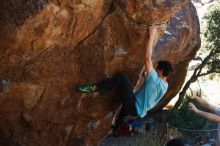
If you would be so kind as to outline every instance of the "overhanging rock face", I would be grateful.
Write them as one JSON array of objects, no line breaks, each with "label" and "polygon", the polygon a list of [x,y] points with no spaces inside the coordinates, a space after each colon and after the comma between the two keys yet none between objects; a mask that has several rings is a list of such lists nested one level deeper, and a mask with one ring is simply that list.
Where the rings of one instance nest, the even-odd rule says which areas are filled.
[{"label": "overhanging rock face", "polygon": [[144,0],[125,0],[115,1],[110,0],[106,1],[100,0],[66,0],[62,1],[32,0],[9,0],[1,3],[0,8],[0,100],[0,145],[39,145],[43,146],[80,145],[98,145],[101,140],[106,134],[110,126],[115,110],[120,105],[119,97],[114,91],[105,97],[94,97],[78,93],[74,88],[79,84],[83,84],[89,82],[95,82],[117,73],[126,72],[130,78],[133,85],[137,82],[139,74],[144,64],[144,58],[145,46],[149,36],[148,30],[143,26],[146,25],[161,23],[170,20],[167,30],[160,30],[160,35],[164,35],[159,41],[153,53],[153,58],[155,63],[161,59],[167,59],[174,63],[176,71],[169,80],[170,87],[168,92],[156,109],[161,109],[180,89],[185,78],[188,63],[194,56],[200,45],[199,30],[199,23],[195,9],[191,3],[185,0],[164,1]]}]

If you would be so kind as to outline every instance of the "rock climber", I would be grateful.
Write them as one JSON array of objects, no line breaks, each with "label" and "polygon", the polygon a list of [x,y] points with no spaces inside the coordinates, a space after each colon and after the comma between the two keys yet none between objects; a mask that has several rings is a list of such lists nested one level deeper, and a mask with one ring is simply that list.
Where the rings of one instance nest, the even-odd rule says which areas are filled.
[{"label": "rock climber", "polygon": [[218,108],[210,104],[201,98],[197,96],[193,93],[193,95],[189,97],[199,103],[199,105],[200,105],[208,110],[210,112],[207,112],[200,110],[191,102],[188,104],[190,110],[191,110],[200,116],[204,117],[205,118],[210,121],[215,122],[219,123],[218,124],[218,131],[216,143],[216,146],[220,146],[220,108]]},{"label": "rock climber", "polygon": [[168,61],[159,61],[155,70],[153,67],[152,59],[151,59],[153,47],[155,36],[158,32],[157,28],[152,25],[149,29],[150,38],[146,47],[145,56],[145,72],[143,76],[145,81],[138,91],[134,93],[131,84],[127,75],[123,74],[119,74],[106,79],[100,82],[93,84],[89,84],[78,86],[78,90],[85,93],[90,93],[97,92],[101,95],[105,95],[109,91],[114,88],[117,89],[120,94],[122,102],[122,108],[120,112],[116,121],[114,130],[120,127],[120,125],[124,123],[125,117],[129,115],[143,118],[149,110],[153,108],[159,101],[166,92],[168,87],[167,78],[170,72],[174,71],[172,64]]}]

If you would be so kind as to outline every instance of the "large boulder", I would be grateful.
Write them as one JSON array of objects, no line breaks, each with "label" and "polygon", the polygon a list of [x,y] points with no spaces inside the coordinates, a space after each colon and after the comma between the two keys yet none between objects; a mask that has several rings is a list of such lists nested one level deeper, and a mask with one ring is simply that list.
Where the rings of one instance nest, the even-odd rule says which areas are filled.
[{"label": "large boulder", "polygon": [[75,90],[76,85],[92,82],[96,82],[114,74],[122,72],[126,72],[130,78],[133,85],[135,86],[144,63],[144,55],[146,43],[149,37],[148,29],[145,26],[159,23],[170,22],[167,30],[160,30],[160,36],[163,36],[158,43],[154,50],[153,55],[154,65],[160,59],[167,59],[174,63],[176,71],[169,79],[170,86],[169,90],[157,108],[160,109],[179,91],[184,81],[187,67],[189,62],[194,56],[200,45],[199,30],[199,23],[195,9],[191,2],[184,0],[165,1],[157,0],[139,0],[135,1],[131,0],[110,0],[106,1],[100,0],[69,0],[59,1],[53,0],[49,1],[45,0],[9,0],[1,2],[0,9],[0,118],[0,145],[39,145],[43,146],[80,145],[98,145],[101,140],[107,133],[111,124],[114,114],[120,103],[120,98],[117,93],[113,91],[105,97],[93,97],[90,95],[81,94]]}]

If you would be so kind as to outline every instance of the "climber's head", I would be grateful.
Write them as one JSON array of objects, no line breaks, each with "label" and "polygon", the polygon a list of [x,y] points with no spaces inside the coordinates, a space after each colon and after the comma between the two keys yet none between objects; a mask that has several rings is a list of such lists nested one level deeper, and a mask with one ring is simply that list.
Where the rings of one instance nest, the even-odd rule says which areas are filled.
[{"label": "climber's head", "polygon": [[160,62],[159,60],[157,67],[156,68],[157,72],[159,75],[160,76],[164,77],[168,77],[169,73],[174,71],[174,69],[172,63],[168,61],[162,60]]}]

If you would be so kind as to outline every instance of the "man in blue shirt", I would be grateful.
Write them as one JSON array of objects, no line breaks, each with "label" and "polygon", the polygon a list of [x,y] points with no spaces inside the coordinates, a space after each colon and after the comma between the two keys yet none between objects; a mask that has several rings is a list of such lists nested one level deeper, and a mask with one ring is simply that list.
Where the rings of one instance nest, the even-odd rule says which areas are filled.
[{"label": "man in blue shirt", "polygon": [[157,34],[157,29],[154,27],[150,27],[149,31],[150,35],[149,41],[146,47],[145,58],[145,70],[144,77],[145,79],[144,83],[138,91],[134,93],[130,82],[128,78],[125,74],[121,74],[113,76],[95,84],[89,84],[77,87],[79,91],[87,93],[97,92],[101,95],[104,95],[113,88],[117,89],[121,96],[122,104],[122,108],[120,112],[116,121],[116,127],[119,127],[123,123],[126,116],[129,115],[135,116],[144,117],[148,111],[154,107],[159,101],[165,93],[167,91],[168,85],[166,81],[169,73],[173,71],[173,65],[168,61],[159,61],[156,70],[153,68],[152,59],[151,59],[154,41]]}]

